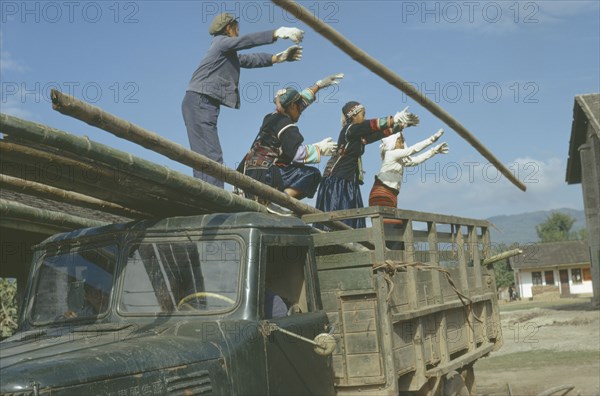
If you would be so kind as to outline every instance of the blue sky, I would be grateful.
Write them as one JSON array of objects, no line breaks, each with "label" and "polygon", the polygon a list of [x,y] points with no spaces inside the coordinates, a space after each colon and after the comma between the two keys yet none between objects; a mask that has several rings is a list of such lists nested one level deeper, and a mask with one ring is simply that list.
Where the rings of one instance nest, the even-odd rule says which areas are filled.
[{"label": "blue sky", "polygon": [[[524,193],[505,179],[464,140],[404,94],[369,72],[305,25],[267,1],[2,1],[1,6],[1,111],[38,122],[113,146],[191,175],[190,168],[51,110],[49,90],[56,87],[188,147],[187,136],[181,114],[181,102],[189,79],[211,42],[207,27],[215,14],[226,11],[239,15],[241,34],[292,25],[306,30],[303,61],[263,69],[241,70],[242,109],[222,108],[218,127],[227,165],[234,167],[249,147],[265,114],[273,110],[272,92],[287,85],[304,87],[327,75],[341,72],[347,75],[339,87],[321,91],[318,102],[305,112],[298,124],[308,144],[330,136],[338,138],[341,106],[351,99],[365,104],[368,117],[391,115],[407,106],[421,117],[421,125],[404,133],[409,144],[418,142],[442,127],[451,152],[407,171],[398,203],[401,208],[480,218],[565,207],[583,209],[581,185],[567,186],[564,180],[575,95],[600,91],[600,2],[596,1],[430,1],[310,1],[303,4],[372,56],[415,85],[468,128],[489,149],[528,186]],[[364,158],[367,180],[362,190],[365,201],[380,163],[378,144],[368,145]],[[248,51],[276,53],[292,44],[281,39],[273,44]]]}]

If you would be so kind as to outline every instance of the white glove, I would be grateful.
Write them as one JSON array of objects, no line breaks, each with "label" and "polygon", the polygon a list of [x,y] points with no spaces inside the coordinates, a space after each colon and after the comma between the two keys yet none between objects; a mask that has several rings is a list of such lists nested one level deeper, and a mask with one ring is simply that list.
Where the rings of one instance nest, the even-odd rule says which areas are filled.
[{"label": "white glove", "polygon": [[284,39],[291,39],[295,44],[301,43],[303,39],[304,31],[297,28],[281,27],[276,29],[274,33],[274,37]]},{"label": "white glove", "polygon": [[328,87],[332,85],[335,85],[339,84],[340,80],[344,78],[344,74],[342,73],[338,73],[340,74],[336,74],[328,76],[320,80],[319,80],[314,84],[317,85],[320,89],[323,88]]},{"label": "white glove", "polygon": [[444,142],[439,145],[433,148],[434,153],[439,154],[446,154],[450,151],[446,142]]},{"label": "white glove", "polygon": [[273,63],[279,63],[287,61],[291,62],[292,61],[300,61],[302,57],[302,47],[300,46],[294,45],[281,52],[274,55]]},{"label": "white glove", "polygon": [[331,136],[319,142],[314,144],[318,149],[321,155],[326,156],[331,156],[337,152],[338,144],[332,140]]},{"label": "white glove", "polygon": [[401,111],[396,113],[393,118],[394,119],[394,123],[398,124],[403,128],[411,126],[418,125],[420,121],[418,116],[414,114],[407,111],[409,107],[407,107]]},{"label": "white glove", "polygon": [[437,141],[444,133],[443,129],[439,129],[435,134],[431,136],[431,143],[433,143]]}]

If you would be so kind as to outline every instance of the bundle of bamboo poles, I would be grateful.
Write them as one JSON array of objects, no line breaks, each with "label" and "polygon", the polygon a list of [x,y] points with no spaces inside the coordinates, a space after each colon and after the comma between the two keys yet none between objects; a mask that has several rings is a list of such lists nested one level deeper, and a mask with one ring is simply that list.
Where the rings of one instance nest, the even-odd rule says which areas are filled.
[{"label": "bundle of bamboo poles", "polygon": [[252,211],[267,213],[266,208],[256,202],[248,200],[141,158],[66,132],[4,114],[0,114],[0,130],[4,135],[4,139],[0,140],[0,148],[2,171],[0,175],[0,185],[5,189],[113,214],[131,219],[224,212]]},{"label": "bundle of bamboo poles", "polygon": [[[136,219],[204,214],[208,213],[249,211],[267,213],[267,208],[260,204],[162,166],[90,140],[85,137],[79,137],[47,126],[0,113],[0,130],[6,137],[0,141],[0,152],[2,156],[2,172],[0,176],[0,185],[5,189],[49,199],[120,216],[124,219]],[[322,212],[283,193],[218,164],[218,173],[231,175],[227,180],[264,198],[281,202],[298,214],[317,214]],[[190,157],[197,167],[212,161],[180,146],[178,154],[185,158]],[[53,92],[54,104],[66,102],[87,108],[87,104],[57,92]],[[102,120],[113,119],[120,123],[132,124],[93,107],[92,119],[99,112]],[[351,228],[338,221],[326,223],[336,229],[346,229]],[[167,149],[176,144],[161,138],[156,142]],[[39,211],[40,218],[46,218],[45,212]],[[30,208],[29,214],[36,208]]]},{"label": "bundle of bamboo poles", "polygon": [[[150,131],[89,104],[56,90],[51,90],[51,96],[53,108],[61,113],[83,121],[90,125],[111,133],[121,138],[131,141],[180,163],[187,165],[202,172],[218,178],[246,192],[289,209],[297,215],[316,214],[322,213],[321,211],[271,187],[182,146],[154,132]],[[336,229],[352,229],[349,226],[339,221],[331,221],[326,224]],[[206,182],[201,184],[209,186]]]}]

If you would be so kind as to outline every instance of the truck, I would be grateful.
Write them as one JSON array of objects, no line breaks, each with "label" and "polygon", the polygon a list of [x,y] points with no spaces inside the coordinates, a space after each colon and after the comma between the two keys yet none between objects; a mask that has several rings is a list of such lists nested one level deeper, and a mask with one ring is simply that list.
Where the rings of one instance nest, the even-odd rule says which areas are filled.
[{"label": "truck", "polygon": [[[0,395],[195,395],[199,394],[262,395],[289,394],[388,395],[476,394],[474,363],[502,345],[494,270],[486,264],[492,253],[488,221],[382,207],[373,207],[297,217],[251,212],[223,213],[141,220],[76,230],[50,237],[35,247],[18,333],[0,344]],[[313,226],[358,217],[367,219],[367,228],[321,231]]]}]

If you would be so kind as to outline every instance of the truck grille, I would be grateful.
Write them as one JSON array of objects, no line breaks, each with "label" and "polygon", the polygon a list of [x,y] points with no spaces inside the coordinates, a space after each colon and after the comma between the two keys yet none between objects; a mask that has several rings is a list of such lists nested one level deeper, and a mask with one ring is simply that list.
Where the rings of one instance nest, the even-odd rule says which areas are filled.
[{"label": "truck grille", "polygon": [[173,396],[179,395],[183,396],[196,395],[211,394],[212,390],[211,379],[207,370],[202,370],[194,373],[174,375],[166,379],[167,387],[167,394]]}]

